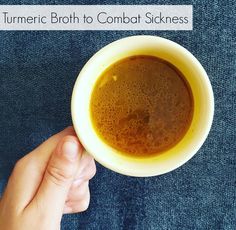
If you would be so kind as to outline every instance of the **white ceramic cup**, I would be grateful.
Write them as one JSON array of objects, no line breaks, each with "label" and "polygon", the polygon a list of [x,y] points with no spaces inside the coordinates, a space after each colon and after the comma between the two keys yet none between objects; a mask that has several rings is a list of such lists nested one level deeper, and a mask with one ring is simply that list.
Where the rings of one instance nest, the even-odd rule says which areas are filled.
[{"label": "white ceramic cup", "polygon": [[[187,50],[178,44],[167,39],[155,36],[149,36],[142,35],[138,36],[133,36],[124,38],[111,43],[100,50],[85,64],[78,77],[74,86],[71,105],[73,125],[78,136],[86,151],[92,155],[99,163],[112,170],[122,174],[141,177],[160,175],[172,171],[185,163],[199,150],[207,137],[212,123],[214,110],[214,100],[212,88],[208,77],[204,69],[197,59]],[[190,85],[193,94],[194,104],[194,109],[193,118],[190,127],[182,140],[173,147],[165,152],[159,155],[145,159],[129,157],[119,153],[119,151],[109,146],[100,139],[93,128],[90,117],[90,100],[95,82],[105,69],[119,60],[134,55],[150,55],[159,57],[171,63],[175,66],[183,73]]]}]

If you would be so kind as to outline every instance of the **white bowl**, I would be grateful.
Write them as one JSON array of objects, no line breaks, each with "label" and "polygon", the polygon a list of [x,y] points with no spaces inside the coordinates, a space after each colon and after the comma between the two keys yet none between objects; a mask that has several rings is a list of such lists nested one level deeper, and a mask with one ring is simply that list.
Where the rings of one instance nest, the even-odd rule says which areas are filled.
[{"label": "white bowl", "polygon": [[[81,142],[85,148],[99,163],[112,170],[122,174],[139,177],[160,175],[171,171],[182,165],[195,155],[206,139],[212,123],[214,111],[214,100],[212,88],[208,77],[204,69],[197,59],[187,50],[178,44],[167,39],[155,36],[149,36],[141,35],[139,36],[133,36],[124,38],[111,43],[100,50],[85,64],[78,77],[74,86],[72,97],[71,107],[73,124],[76,132]],[[106,68],[119,60],[134,55],[150,55],[159,57],[171,63],[175,66],[183,73],[190,85],[193,94],[194,104],[194,111],[191,125],[183,139],[172,148],[161,154],[145,159],[129,157],[122,154],[117,150],[104,143],[98,136],[93,128],[90,118],[90,101],[92,90],[97,79]]]}]

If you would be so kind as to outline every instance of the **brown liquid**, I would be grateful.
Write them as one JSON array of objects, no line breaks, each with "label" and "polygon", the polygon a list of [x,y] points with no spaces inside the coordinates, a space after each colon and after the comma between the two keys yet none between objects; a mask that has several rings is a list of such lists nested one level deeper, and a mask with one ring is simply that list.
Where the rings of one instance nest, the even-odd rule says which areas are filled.
[{"label": "brown liquid", "polygon": [[90,103],[90,112],[93,125],[98,135],[109,145],[125,154],[137,157],[146,157],[160,153],[172,147],[182,139],[189,127],[193,116],[193,99],[191,90],[182,73],[174,66],[168,62],[156,57],[150,56],[133,56],[117,62],[104,71],[97,81],[93,90]]}]

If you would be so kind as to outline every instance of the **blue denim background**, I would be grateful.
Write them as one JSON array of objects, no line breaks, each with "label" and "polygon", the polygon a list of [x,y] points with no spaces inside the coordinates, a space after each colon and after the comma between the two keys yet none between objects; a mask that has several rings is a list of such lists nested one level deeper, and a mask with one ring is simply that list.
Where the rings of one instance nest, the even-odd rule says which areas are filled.
[{"label": "blue denim background", "polygon": [[213,87],[215,98],[215,115],[213,125],[207,140],[199,152],[185,165],[170,173],[161,176],[149,178],[133,178],[117,174],[97,164],[97,173],[90,185],[92,195],[89,210],[81,214],[65,215],[62,221],[62,230],[84,229],[119,230],[189,229],[228,229],[236,229],[236,166],[235,129],[236,114],[235,109],[236,89],[236,5],[234,0],[226,1],[206,1],[202,0],[194,1],[156,1],[140,0],[128,1],[124,0],[116,1],[43,1],[35,0],[11,1],[0,1],[1,4],[193,4],[194,31],[123,31],[86,32],[80,31],[68,32],[58,31],[0,32],[0,185],[1,191],[16,161],[53,134],[71,124],[70,105],[70,99],[73,85],[78,74],[82,67],[91,56],[102,47],[115,40],[129,35],[140,34],[149,34],[161,36],[178,42],[193,53],[206,69]]}]

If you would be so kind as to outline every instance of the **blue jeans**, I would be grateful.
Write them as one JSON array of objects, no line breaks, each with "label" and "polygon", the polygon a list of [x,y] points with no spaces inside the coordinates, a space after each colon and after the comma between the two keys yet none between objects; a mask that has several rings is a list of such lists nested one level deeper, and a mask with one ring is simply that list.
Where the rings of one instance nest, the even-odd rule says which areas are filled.
[{"label": "blue jeans", "polygon": [[[148,34],[161,36],[180,43],[194,54],[206,69],[213,87],[215,98],[215,116],[211,131],[204,145],[195,156],[187,163],[173,172],[161,176],[148,178],[133,178],[117,174],[97,164],[97,174],[90,184],[91,194],[91,202],[88,211],[83,213],[64,216],[62,222],[62,230],[86,229],[117,230],[122,229],[126,230],[187,229],[214,229],[236,229],[236,156],[235,139],[236,115],[235,111],[236,85],[236,24],[235,0],[223,1],[168,1],[123,0],[113,1],[69,1],[44,1],[34,0],[33,4],[53,4],[54,2],[64,4],[162,4],[193,4],[193,31],[67,31],[21,31],[0,31],[0,187],[2,191],[15,162],[50,136],[67,126],[71,124],[70,105],[71,94],[73,85],[79,72],[88,59],[97,51],[110,42],[126,36],[138,34]],[[1,4],[19,4],[18,1],[1,1]],[[31,4],[30,0],[19,2]]]}]

